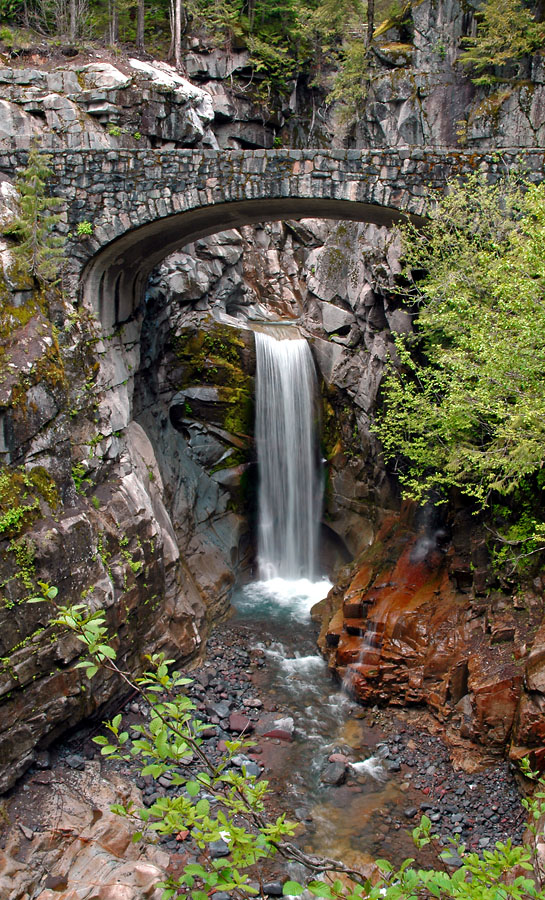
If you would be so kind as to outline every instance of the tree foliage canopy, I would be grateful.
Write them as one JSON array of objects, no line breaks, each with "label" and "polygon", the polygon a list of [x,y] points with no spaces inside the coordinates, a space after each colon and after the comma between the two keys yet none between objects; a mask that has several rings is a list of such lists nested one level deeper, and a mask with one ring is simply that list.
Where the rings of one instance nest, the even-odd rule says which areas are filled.
[{"label": "tree foliage canopy", "polygon": [[474,81],[478,84],[490,84],[497,79],[493,70],[519,60],[526,55],[532,54],[545,43],[545,24],[537,21],[534,15],[521,0],[486,0],[479,12],[479,18],[476,37],[465,39],[466,50],[459,57],[460,62],[465,66],[471,67],[475,73]]},{"label": "tree foliage canopy", "polygon": [[[384,406],[376,427],[387,458],[400,461],[401,481],[406,494],[420,501],[435,492],[444,497],[455,487],[482,509],[504,502],[539,506],[543,498],[545,447],[545,184],[518,186],[511,179],[491,187],[474,175],[463,187],[452,184],[448,196],[436,206],[428,226],[422,232],[409,225],[403,231],[404,250],[414,310],[415,333],[396,337],[401,367],[392,366],[384,384]],[[543,533],[542,517],[530,519],[525,537]]]}]

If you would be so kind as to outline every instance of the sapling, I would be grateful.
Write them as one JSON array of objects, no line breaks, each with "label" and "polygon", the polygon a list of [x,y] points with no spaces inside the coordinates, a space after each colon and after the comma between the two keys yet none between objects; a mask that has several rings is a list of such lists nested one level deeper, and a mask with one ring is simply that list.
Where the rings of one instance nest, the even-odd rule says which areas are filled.
[{"label": "sapling", "polygon": [[[201,851],[200,861],[186,865],[181,876],[169,878],[157,885],[163,889],[162,900],[210,900],[216,892],[228,891],[232,897],[264,896],[262,885],[256,887],[255,864],[279,853],[286,861],[302,864],[309,874],[304,883],[289,880],[284,883],[284,895],[297,896],[305,892],[331,900],[427,900],[431,897],[459,900],[545,900],[544,885],[533,877],[536,854],[529,846],[513,846],[511,839],[479,854],[468,850],[460,840],[450,839],[450,847],[441,849],[430,819],[424,815],[411,834],[418,850],[430,845],[437,852],[437,869],[415,868],[411,857],[395,868],[388,860],[376,859],[376,883],[372,885],[367,873],[330,858],[306,854],[290,840],[297,826],[284,815],[270,818],[266,808],[268,781],[230,767],[234,756],[253,745],[245,738],[225,742],[226,750],[219,762],[213,762],[203,747],[202,732],[207,726],[196,717],[196,707],[183,690],[192,682],[178,671],[170,671],[171,661],[162,653],[147,655],[149,670],[135,678],[118,666],[117,654],[108,637],[104,611],[89,612],[83,603],[65,607],[57,602],[58,590],[40,581],[41,596],[27,602],[50,602],[56,610],[51,623],[73,632],[85,647],[85,657],[76,664],[91,680],[101,668],[115,674],[130,692],[136,692],[150,707],[149,721],[130,728],[138,736],[131,741],[120,714],[104,724],[108,734],[94,738],[105,758],[142,761],[141,773],[157,779],[169,772],[172,786],[179,788],[174,796],[158,797],[149,808],[115,803],[111,811],[139,823],[132,840],[138,841],[188,831]],[[545,808],[545,780],[523,760],[523,773],[538,781],[539,791],[522,802],[530,816],[530,830],[536,839]],[[209,844],[222,839],[229,849],[229,857],[212,858]]]}]

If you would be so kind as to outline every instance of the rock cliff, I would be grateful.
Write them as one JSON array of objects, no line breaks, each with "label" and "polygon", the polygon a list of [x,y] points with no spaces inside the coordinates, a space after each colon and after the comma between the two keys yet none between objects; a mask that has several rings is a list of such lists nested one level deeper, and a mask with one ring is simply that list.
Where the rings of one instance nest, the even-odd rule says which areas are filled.
[{"label": "rock cliff", "polygon": [[[137,672],[146,653],[161,649],[187,661],[201,652],[208,623],[226,615],[232,581],[251,572],[255,473],[252,436],[253,347],[250,318],[295,317],[311,343],[323,386],[324,453],[329,469],[323,529],[324,559],[331,570],[356,557],[336,587],[324,640],[331,662],[367,702],[427,703],[454,728],[460,740],[480,740],[500,747],[511,740],[512,754],[543,746],[542,608],[541,581],[512,605],[489,581],[484,541],[461,511],[434,527],[401,514],[395,478],[385,468],[370,427],[388,354],[395,357],[392,333],[411,328],[410,316],[390,291],[400,266],[396,237],[375,226],[305,220],[226,232],[193,243],[163,263],[151,278],[145,306],[111,335],[56,288],[43,293],[10,263],[10,236],[1,242],[0,504],[1,638],[0,789],[8,786],[57,735],[113,698],[119,688],[102,676],[89,685],[70,667],[81,651],[76,641],[53,630],[48,607],[24,602],[46,582],[58,585],[63,604],[84,601],[93,609],[104,607],[124,665]],[[343,132],[322,91],[297,82],[284,109],[265,110],[242,85],[250,63],[244,50],[226,56],[195,38],[186,55],[184,76],[161,63],[83,59],[56,67],[43,55],[0,68],[0,140],[7,149],[27,148],[35,137],[44,149],[75,148],[271,147],[275,141],[296,146],[329,143],[353,146],[543,146],[544,75],[540,57],[528,62],[528,80],[500,91],[474,87],[454,62],[460,37],[473,29],[473,16],[455,0],[416,5],[406,44],[394,30],[380,48],[373,68],[365,114],[350,132]],[[2,174],[0,221],[5,230],[14,201],[13,173]]]}]

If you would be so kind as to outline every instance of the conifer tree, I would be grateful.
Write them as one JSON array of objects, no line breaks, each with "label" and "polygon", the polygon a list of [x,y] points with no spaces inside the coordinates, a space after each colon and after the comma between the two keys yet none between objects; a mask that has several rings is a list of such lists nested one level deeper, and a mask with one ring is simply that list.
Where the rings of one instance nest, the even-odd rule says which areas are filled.
[{"label": "conifer tree", "polygon": [[40,153],[36,145],[33,145],[29,153],[27,166],[17,180],[16,185],[19,197],[19,212],[11,223],[8,233],[17,238],[19,242],[13,249],[13,254],[19,266],[23,267],[42,284],[53,283],[59,279],[64,257],[63,252],[64,239],[53,233],[54,227],[60,219],[60,215],[54,212],[62,203],[61,199],[49,196],[46,189],[46,182],[53,172],[49,167],[50,157]]},{"label": "conifer tree", "polygon": [[545,23],[537,21],[532,13],[521,0],[486,0],[478,13],[477,35],[464,41],[466,48],[459,58],[462,65],[469,67],[474,71],[473,81],[477,84],[487,85],[499,80],[493,70],[512,64],[526,56],[531,55],[545,43]]}]

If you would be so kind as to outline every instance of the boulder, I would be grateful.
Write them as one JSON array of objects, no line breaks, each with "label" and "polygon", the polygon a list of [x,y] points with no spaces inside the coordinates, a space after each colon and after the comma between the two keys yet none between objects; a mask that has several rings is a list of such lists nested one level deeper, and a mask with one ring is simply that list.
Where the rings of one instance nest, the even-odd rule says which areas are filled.
[{"label": "boulder", "polygon": [[102,91],[108,91],[127,87],[131,82],[131,78],[123,73],[110,63],[102,62],[100,63],[92,63],[77,69],[82,81],[85,89],[96,89]]},{"label": "boulder", "polygon": [[322,319],[322,323],[325,331],[329,334],[349,329],[355,321],[354,315],[331,303],[321,303]]},{"label": "boulder", "polygon": [[347,766],[345,762],[330,762],[325,766],[320,775],[320,781],[324,784],[335,786],[339,786],[345,782],[347,773]]}]

